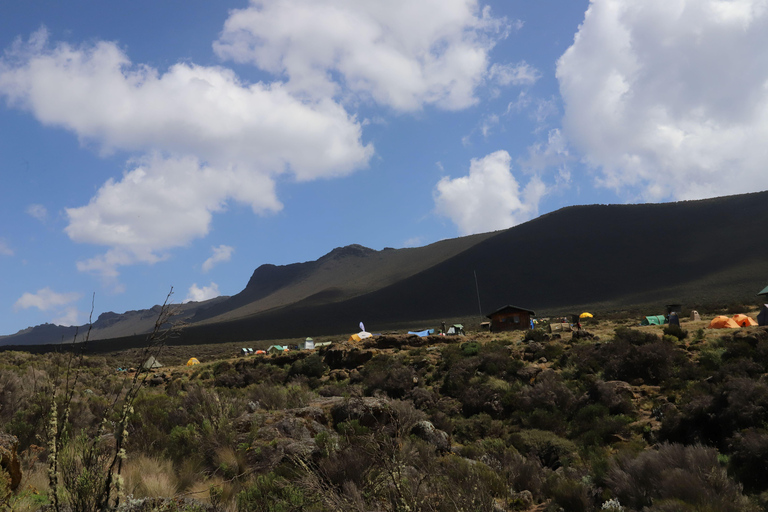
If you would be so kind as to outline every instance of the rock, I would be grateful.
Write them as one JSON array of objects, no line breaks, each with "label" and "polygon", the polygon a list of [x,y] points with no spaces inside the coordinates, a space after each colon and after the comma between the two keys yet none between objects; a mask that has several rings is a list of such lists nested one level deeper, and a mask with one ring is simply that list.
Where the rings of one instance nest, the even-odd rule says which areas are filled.
[{"label": "rock", "polygon": [[349,372],[343,369],[335,369],[337,370],[332,370],[329,374],[329,378],[332,380],[337,381],[341,381],[345,380],[349,378]]},{"label": "rock", "polygon": [[247,412],[252,414],[254,413],[262,407],[258,401],[250,401],[246,404],[246,408]]},{"label": "rock", "polygon": [[332,369],[352,369],[364,364],[370,360],[374,355],[373,351],[367,350],[363,350],[345,343],[341,343],[325,351],[324,356],[325,363]]},{"label": "rock", "polygon": [[10,480],[10,490],[16,490],[21,482],[22,474],[20,462],[17,453],[18,439],[14,436],[0,432],[0,467],[8,473]]},{"label": "rock", "polygon": [[441,453],[446,453],[450,452],[451,448],[450,436],[445,432],[436,428],[432,423],[426,420],[422,420],[415,424],[411,431],[412,434],[432,445]]},{"label": "rock", "polygon": [[390,423],[394,414],[386,400],[380,398],[370,397],[365,397],[361,398],[351,398],[340,402],[331,407],[331,415],[334,426],[346,421],[353,420],[357,420],[359,424],[370,428]]},{"label": "rock", "polygon": [[541,367],[533,365],[528,365],[517,371],[517,376],[526,381],[531,381],[542,371]]}]

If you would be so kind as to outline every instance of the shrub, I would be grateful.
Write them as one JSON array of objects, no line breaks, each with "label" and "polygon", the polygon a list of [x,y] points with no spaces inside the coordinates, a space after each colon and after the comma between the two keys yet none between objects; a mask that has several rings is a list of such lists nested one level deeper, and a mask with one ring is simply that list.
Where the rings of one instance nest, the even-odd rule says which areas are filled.
[{"label": "shrub", "polygon": [[736,434],[729,442],[732,454],[729,461],[731,470],[738,480],[744,485],[745,489],[751,492],[759,492],[768,490],[768,483],[764,477],[768,472],[768,431],[756,428],[750,428]]},{"label": "shrub", "polygon": [[324,362],[322,358],[319,354],[314,353],[306,357],[294,362],[291,366],[288,376],[301,375],[311,378],[320,378],[327,371],[328,367]]},{"label": "shrub", "polygon": [[383,391],[393,398],[403,398],[414,386],[414,380],[417,374],[412,367],[403,365],[400,360],[385,355],[381,355],[373,358],[366,364],[362,372],[363,378],[363,383],[366,393],[370,395],[377,390]]},{"label": "shrub", "polygon": [[308,498],[302,490],[285,479],[276,475],[273,471],[264,475],[257,476],[253,484],[237,495],[237,510],[244,512],[287,512],[297,510],[303,510],[312,505],[314,500]]},{"label": "shrub", "polygon": [[524,340],[526,341],[542,342],[550,340],[546,332],[542,329],[536,328],[538,329],[533,329],[525,331]]},{"label": "shrub", "polygon": [[576,445],[572,442],[548,431],[532,429],[530,430],[523,430],[514,434],[510,438],[511,444],[522,453],[526,454],[529,457],[534,457],[539,460],[541,464],[552,469],[556,469],[564,465],[567,465],[578,457]]},{"label": "shrub", "polygon": [[739,485],[729,478],[724,468],[720,466],[716,449],[699,446],[686,446],[674,444],[662,444],[658,450],[645,451],[634,457],[626,454],[618,456],[614,461],[607,477],[607,485],[616,497],[631,508],[639,510],[653,505],[653,510],[664,510],[664,504],[678,503],[678,506],[665,510],[687,510],[683,506],[693,506],[692,510],[708,510],[724,512],[742,512],[750,509],[747,500],[741,493]]},{"label": "shrub", "polygon": [[633,345],[643,345],[660,341],[659,340],[659,336],[653,333],[654,332],[643,331],[622,326],[615,329],[614,340],[617,341],[623,341]]},{"label": "shrub", "polygon": [[673,336],[679,340],[682,340],[688,337],[688,331],[683,329],[678,325],[672,324],[664,327],[663,331],[664,335]]}]

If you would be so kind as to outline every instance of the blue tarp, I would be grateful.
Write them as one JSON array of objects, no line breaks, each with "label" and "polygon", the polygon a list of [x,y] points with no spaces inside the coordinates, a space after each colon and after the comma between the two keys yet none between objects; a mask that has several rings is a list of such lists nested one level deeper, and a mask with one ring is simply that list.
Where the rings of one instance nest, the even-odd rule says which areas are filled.
[{"label": "blue tarp", "polygon": [[420,337],[424,337],[431,334],[434,334],[434,329],[426,329],[428,330],[418,331],[410,331],[406,334],[412,335],[416,335]]}]

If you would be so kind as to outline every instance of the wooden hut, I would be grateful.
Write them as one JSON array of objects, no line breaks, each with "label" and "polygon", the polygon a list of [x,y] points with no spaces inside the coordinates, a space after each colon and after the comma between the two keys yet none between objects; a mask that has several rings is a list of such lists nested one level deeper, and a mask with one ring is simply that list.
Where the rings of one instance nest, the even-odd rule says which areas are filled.
[{"label": "wooden hut", "polygon": [[531,310],[510,305],[507,305],[486,316],[490,319],[490,330],[493,332],[516,330],[526,330],[530,329],[531,322],[531,318],[535,316],[535,312]]}]

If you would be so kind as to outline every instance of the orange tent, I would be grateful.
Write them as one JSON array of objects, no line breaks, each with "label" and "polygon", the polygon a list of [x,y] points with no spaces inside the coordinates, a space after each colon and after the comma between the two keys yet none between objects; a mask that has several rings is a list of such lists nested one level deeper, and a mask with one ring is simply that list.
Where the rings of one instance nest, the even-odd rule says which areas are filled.
[{"label": "orange tent", "polygon": [[726,316],[718,316],[713,319],[709,325],[709,328],[714,328],[718,329],[723,328],[739,328],[740,326],[734,319]]},{"label": "orange tent", "polygon": [[759,324],[755,320],[748,316],[743,314],[737,314],[733,316],[733,320],[740,326],[743,327],[756,326]]}]

